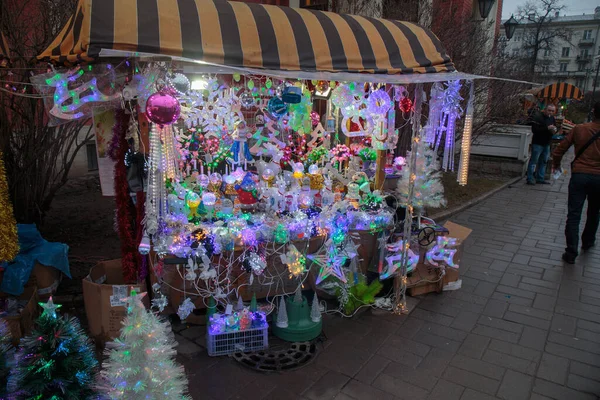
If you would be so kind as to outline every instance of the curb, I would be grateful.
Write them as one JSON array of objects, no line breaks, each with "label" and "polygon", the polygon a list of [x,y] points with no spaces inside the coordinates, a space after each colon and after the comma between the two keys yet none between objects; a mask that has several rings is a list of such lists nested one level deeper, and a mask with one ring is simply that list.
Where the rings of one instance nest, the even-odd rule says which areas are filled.
[{"label": "curb", "polygon": [[433,215],[428,217],[437,222],[440,221],[446,220],[455,215],[483,201],[502,190],[516,183],[521,180],[525,176],[521,176],[513,179],[498,187],[474,199],[473,199],[462,205],[453,209],[444,211]]}]

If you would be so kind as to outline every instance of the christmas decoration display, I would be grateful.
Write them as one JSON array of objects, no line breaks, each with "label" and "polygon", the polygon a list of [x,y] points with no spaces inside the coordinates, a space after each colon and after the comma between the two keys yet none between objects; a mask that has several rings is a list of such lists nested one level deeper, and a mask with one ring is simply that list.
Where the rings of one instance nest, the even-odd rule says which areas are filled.
[{"label": "christmas decoration display", "polygon": [[61,306],[54,303],[51,296],[47,303],[39,303],[43,309],[43,313],[35,322],[35,326],[31,335],[21,339],[20,347],[15,356],[15,364],[11,371],[8,381],[7,390],[11,399],[19,400],[32,399],[74,399],[90,400],[99,398],[101,393],[96,387],[98,366],[93,345],[80,326],[79,322],[75,317],[59,316],[57,310]]},{"label": "christmas decoration display", "polygon": [[298,288],[293,297],[281,298],[280,305],[277,312],[277,323],[273,328],[273,333],[281,339],[292,342],[310,341],[317,337],[321,333],[322,327],[322,321],[316,294],[313,297],[312,307],[308,305],[307,298],[303,296],[300,288]]},{"label": "christmas decoration display", "polygon": [[13,213],[13,209],[9,199],[8,185],[4,163],[3,153],[0,150],[0,241],[3,245],[0,249],[0,261],[11,261],[17,256],[19,249],[17,229],[16,222]]},{"label": "christmas decoration display", "polygon": [[426,254],[425,259],[428,264],[436,267],[440,266],[440,261],[445,266],[458,269],[458,265],[454,263],[454,256],[458,250],[455,248],[458,244],[456,239],[443,236],[437,236],[437,242]]},{"label": "christmas decoration display", "polygon": [[106,360],[102,366],[103,387],[109,399],[124,399],[131,400],[154,399],[174,400],[191,399],[186,395],[187,389],[187,380],[183,367],[177,364],[175,360],[177,343],[174,339],[169,323],[160,321],[158,317],[146,310],[141,300],[145,293],[138,294],[133,290],[128,300],[128,313],[124,321],[120,337],[113,342],[109,342],[105,350]]},{"label": "christmas decoration display", "polygon": [[[298,330],[291,316],[302,308],[303,321],[320,324],[320,309],[316,296],[310,306],[297,289],[310,287],[338,296],[341,314],[350,315],[358,308],[374,304],[373,294],[380,279],[393,278],[400,282],[393,297],[396,311],[402,312],[407,275],[415,269],[425,245],[419,243],[418,228],[412,229],[414,215],[419,226],[424,208],[445,205],[436,150],[442,154],[442,169],[453,169],[454,133],[462,112],[459,81],[435,84],[429,105],[429,120],[421,119],[421,109],[427,98],[420,83],[409,87],[373,82],[333,82],[258,75],[257,70],[231,74],[203,71],[192,84],[176,65],[168,62],[136,59],[126,71],[125,85],[113,78],[115,90],[122,90],[125,112],[119,110],[110,149],[116,163],[115,176],[118,230],[122,245],[122,260],[127,281],[133,282],[145,276],[147,264],[152,266],[159,281],[165,280],[164,268],[174,268],[162,260],[172,256],[183,259],[179,268],[185,289],[171,288],[183,293],[178,304],[172,304],[183,321],[195,310],[194,300],[212,304],[212,354],[227,354],[226,335],[258,330],[253,339],[258,347],[264,327],[255,324],[256,301],[249,311],[244,306],[252,294],[261,294],[277,312],[274,318],[276,329]],[[366,282],[367,267],[375,256],[364,246],[359,254],[356,243],[380,238],[376,284]],[[127,174],[135,154],[142,158],[145,192],[131,189]],[[413,130],[409,153],[397,148],[398,129],[404,126]],[[450,245],[432,252],[430,261],[443,269]],[[149,122],[145,137],[137,126],[136,109],[144,110]],[[390,194],[406,209],[405,221],[398,221],[395,207],[388,206]],[[153,310],[164,310],[169,300],[159,292],[152,302]],[[396,192],[391,194],[384,183],[387,174],[399,180]],[[469,149],[463,141],[460,169],[464,171]],[[255,348],[236,335],[234,342],[241,348]],[[472,126],[472,107],[467,106],[466,127]],[[69,86],[76,87],[78,78],[65,75]],[[96,80],[103,93],[110,93],[103,79]]]}]

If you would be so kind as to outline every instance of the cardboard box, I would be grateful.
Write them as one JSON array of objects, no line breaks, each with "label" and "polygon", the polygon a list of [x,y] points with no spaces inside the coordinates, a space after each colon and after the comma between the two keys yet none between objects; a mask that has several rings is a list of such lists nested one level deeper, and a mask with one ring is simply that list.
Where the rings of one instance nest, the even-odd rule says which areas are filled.
[{"label": "cardboard box", "polygon": [[[145,283],[130,285],[125,284],[122,270],[121,259],[116,259],[99,263],[90,269],[90,273],[82,282],[85,307],[89,325],[90,336],[100,345],[119,336],[122,327],[121,323],[127,314],[126,305],[123,299],[130,295],[131,289],[135,289],[139,293],[147,291]],[[149,301],[146,295],[143,300],[146,306],[149,307]]]},{"label": "cardboard box", "polygon": [[432,292],[441,292],[443,287],[442,270],[422,263],[419,263],[413,272],[407,278],[407,294],[411,296],[416,296]]},{"label": "cardboard box", "polygon": [[[39,310],[37,292],[37,287],[31,286],[24,289],[24,292],[19,297],[20,300],[29,300],[19,315],[2,317],[2,318],[6,323],[12,337],[12,343],[16,346],[21,338],[31,333],[36,318]],[[9,296],[0,292],[0,298],[6,298]]]},{"label": "cardboard box", "polygon": [[464,250],[464,242],[472,232],[472,229],[459,225],[448,220],[444,225],[449,231],[448,236],[459,240],[459,245],[456,253],[454,257],[454,262],[459,265],[459,269],[451,268],[446,268],[446,273],[443,280],[444,286],[451,282],[457,281],[459,278],[460,264],[462,259],[462,255]]},{"label": "cardboard box", "polygon": [[50,266],[46,266],[36,262],[29,279],[25,286],[26,287],[36,286],[38,289],[38,296],[40,300],[47,300],[51,295],[55,293],[62,279],[62,273],[58,270]]},{"label": "cardboard box", "polygon": [[[407,295],[415,296],[432,292],[441,292],[444,286],[459,279],[459,269],[451,268],[445,268],[445,275],[441,277],[442,270],[429,266],[424,263],[424,255],[428,249],[420,248],[420,261],[415,270],[407,280]],[[458,244],[457,251],[454,256],[454,262],[460,266],[461,257],[463,252],[464,242],[473,230],[449,221],[443,225],[449,231],[447,235],[449,237],[458,239]]]}]

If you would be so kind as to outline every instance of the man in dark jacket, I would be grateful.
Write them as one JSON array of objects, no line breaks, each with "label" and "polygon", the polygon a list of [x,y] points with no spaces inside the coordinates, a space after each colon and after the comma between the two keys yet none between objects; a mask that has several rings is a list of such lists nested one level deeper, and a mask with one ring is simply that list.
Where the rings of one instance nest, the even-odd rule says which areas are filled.
[{"label": "man in dark jacket", "polygon": [[552,137],[557,131],[554,115],[556,111],[556,107],[552,104],[548,104],[542,113],[534,113],[531,120],[533,133],[531,157],[528,165],[527,176],[527,184],[534,185],[537,183],[544,184],[550,184],[545,179],[546,166],[550,152],[550,144]]},{"label": "man in dark jacket", "polygon": [[[578,254],[579,228],[583,206],[587,197],[588,204],[586,224],[582,236],[582,250],[586,251],[595,244],[596,235],[600,220],[600,140],[595,134],[600,131],[600,102],[594,105],[594,120],[589,123],[576,125],[553,152],[553,169],[560,168],[562,157],[569,148],[574,145],[576,158],[572,165],[571,172],[571,179],[569,184],[568,205],[568,213],[565,232],[567,245],[566,250],[562,257],[565,262],[573,264]],[[596,139],[584,149],[592,138]]]}]

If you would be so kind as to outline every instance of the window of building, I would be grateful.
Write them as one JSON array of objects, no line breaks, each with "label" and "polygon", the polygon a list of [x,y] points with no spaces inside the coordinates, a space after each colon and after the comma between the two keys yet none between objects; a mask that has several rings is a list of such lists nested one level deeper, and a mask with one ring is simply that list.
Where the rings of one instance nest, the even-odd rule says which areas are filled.
[{"label": "window of building", "polygon": [[588,49],[582,49],[580,54],[582,59],[586,59],[590,58],[590,50]]},{"label": "window of building", "polygon": [[584,30],[583,35],[583,40],[591,40],[592,36],[592,30]]},{"label": "window of building", "polygon": [[541,72],[544,73],[548,73],[549,71],[549,67],[547,65],[543,65],[542,67],[541,65]]},{"label": "window of building", "polygon": [[519,49],[512,49],[512,55],[513,57],[517,57],[519,54]]},{"label": "window of building", "polygon": [[580,72],[582,72],[586,69],[584,68],[585,64],[583,63],[579,63],[578,66],[578,71]]},{"label": "window of building", "polygon": [[544,56],[545,57],[551,56],[550,55],[550,51],[549,49],[545,49],[543,54]]},{"label": "window of building", "polygon": [[568,63],[560,63],[559,70],[561,72],[566,72],[567,70]]},{"label": "window of building", "polygon": [[584,84],[584,78],[577,78],[576,81],[576,86],[582,88],[583,88]]},{"label": "window of building", "polygon": [[570,48],[568,47],[563,47],[562,50],[562,57],[569,57],[570,52]]}]

